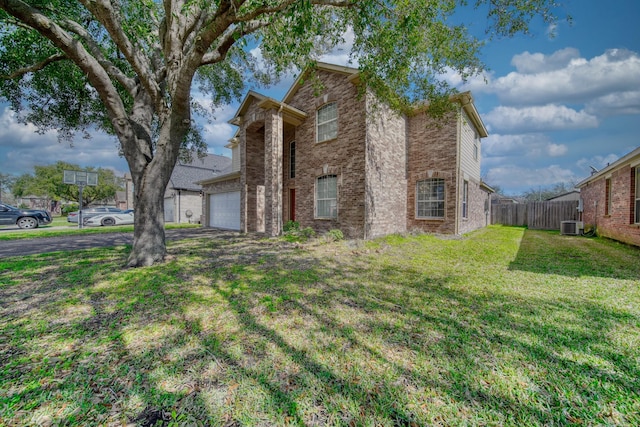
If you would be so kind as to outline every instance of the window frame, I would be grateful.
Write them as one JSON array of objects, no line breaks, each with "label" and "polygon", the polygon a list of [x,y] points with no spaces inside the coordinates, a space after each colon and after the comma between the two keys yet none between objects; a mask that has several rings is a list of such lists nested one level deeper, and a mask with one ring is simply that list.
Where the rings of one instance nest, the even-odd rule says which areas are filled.
[{"label": "window frame", "polygon": [[[315,181],[314,196],[314,218],[317,219],[329,219],[327,220],[337,219],[338,215],[338,176],[334,174],[328,174],[316,177]],[[321,216],[319,210],[320,202],[329,202],[328,208],[329,210],[329,215],[324,215],[325,211]],[[326,197],[332,195],[328,186],[333,181],[335,187],[334,192],[335,192],[334,197]],[[325,185],[325,189],[320,186]],[[321,195],[320,191],[324,191]],[[322,183],[326,182],[326,184],[322,184]]]},{"label": "window frame", "polygon": [[635,217],[634,215],[635,220],[634,224],[640,224],[640,165],[635,168]]},{"label": "window frame", "polygon": [[290,142],[289,151],[289,178],[294,179],[295,177],[295,153],[296,145],[295,140]]},{"label": "window frame", "polygon": [[462,218],[467,219],[468,219],[468,180],[464,180],[463,183],[462,205]]},{"label": "window frame", "polygon": [[607,216],[611,215],[612,205],[612,182],[611,178],[605,178],[605,211],[604,215]]},{"label": "window frame", "polygon": [[[338,132],[338,114],[337,101],[332,101],[334,102],[329,102],[319,107],[316,111],[316,143],[319,143],[332,140],[337,138]],[[321,126],[326,126],[334,122],[335,122],[335,129],[330,136],[323,139],[320,139],[321,132],[320,131]],[[331,118],[331,119],[320,122],[320,113],[328,109],[330,107],[335,108],[335,117]]]},{"label": "window frame", "polygon": [[[417,181],[415,189],[415,215],[416,219],[430,219],[441,220],[446,218],[446,182],[444,178],[429,178]],[[429,183],[431,186],[436,185],[442,185],[442,198],[432,199],[428,197],[430,192],[428,189],[424,195],[424,198],[421,198],[420,185],[422,183]],[[437,204],[436,211],[438,212],[442,211],[442,215],[420,215],[421,212],[427,212],[427,208],[420,209],[420,204]],[[438,194],[438,190],[436,188],[436,194]],[[434,189],[430,189],[432,193]],[[432,208],[430,212],[434,212]]]}]

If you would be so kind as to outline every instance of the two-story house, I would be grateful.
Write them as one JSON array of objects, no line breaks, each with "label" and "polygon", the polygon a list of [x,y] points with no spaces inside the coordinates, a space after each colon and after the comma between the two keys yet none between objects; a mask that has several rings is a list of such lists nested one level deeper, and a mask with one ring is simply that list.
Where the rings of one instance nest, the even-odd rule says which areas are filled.
[{"label": "two-story house", "polygon": [[274,236],[280,234],[284,221],[294,220],[321,233],[336,228],[350,238],[369,238],[394,233],[415,230],[438,233],[461,234],[487,225],[489,218],[489,196],[492,191],[480,179],[481,139],[488,134],[468,92],[454,98],[458,110],[444,121],[434,122],[422,107],[409,116],[401,116],[380,103],[369,93],[359,96],[359,73],[355,68],[319,63],[315,72],[321,83],[321,90],[302,73],[281,102],[250,91],[230,122],[239,128],[228,146],[232,151],[232,172],[199,182],[206,196],[203,200],[204,225],[248,232],[262,232]]}]

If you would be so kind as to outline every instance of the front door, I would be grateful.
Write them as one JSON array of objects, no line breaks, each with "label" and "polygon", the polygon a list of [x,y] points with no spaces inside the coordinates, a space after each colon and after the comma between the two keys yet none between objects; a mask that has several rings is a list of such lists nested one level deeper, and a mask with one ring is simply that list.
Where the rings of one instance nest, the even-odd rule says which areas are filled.
[{"label": "front door", "polygon": [[289,200],[289,218],[291,221],[295,221],[295,189],[290,189]]}]

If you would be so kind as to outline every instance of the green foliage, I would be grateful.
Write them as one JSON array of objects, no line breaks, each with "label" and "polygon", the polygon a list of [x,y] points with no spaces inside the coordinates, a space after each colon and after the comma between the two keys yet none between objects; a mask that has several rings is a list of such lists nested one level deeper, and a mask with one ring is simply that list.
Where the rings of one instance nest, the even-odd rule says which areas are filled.
[{"label": "green foliage", "polygon": [[315,231],[310,227],[306,227],[300,230],[300,226],[299,222],[289,220],[283,226],[283,235],[284,239],[290,242],[305,242],[312,238],[316,236]]},{"label": "green foliage", "polygon": [[344,240],[344,235],[342,231],[338,229],[334,229],[330,230],[324,235],[327,240],[332,241],[339,241]]},{"label": "green foliage", "polygon": [[64,217],[64,215],[68,215],[69,212],[73,212],[79,210],[79,205],[76,203],[69,203],[71,204],[66,204],[61,207],[61,213]]},{"label": "green foliage", "polygon": [[41,166],[34,166],[34,174],[24,174],[18,178],[13,186],[13,193],[18,197],[33,195],[47,197],[52,200],[65,201],[78,201],[79,193],[78,186],[63,183],[63,170],[85,170],[98,173],[98,186],[85,186],[83,190],[83,202],[85,206],[97,201],[106,201],[115,198],[116,191],[122,190],[122,179],[116,176],[112,170],[92,167],[82,168],[74,164],[59,161],[53,165]]},{"label": "green foliage", "polygon": [[283,229],[284,233],[286,233],[292,231],[296,231],[300,229],[300,225],[298,221],[289,220],[283,225]]}]

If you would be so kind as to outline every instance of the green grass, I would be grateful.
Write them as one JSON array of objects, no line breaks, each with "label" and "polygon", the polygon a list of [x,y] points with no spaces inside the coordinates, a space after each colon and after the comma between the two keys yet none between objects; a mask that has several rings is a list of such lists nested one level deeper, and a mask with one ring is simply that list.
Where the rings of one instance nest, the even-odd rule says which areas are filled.
[{"label": "green grass", "polygon": [[[0,241],[7,240],[13,240],[30,238],[56,237],[69,235],[88,234],[96,234],[118,232],[129,232],[133,231],[133,225],[112,226],[104,227],[86,227],[79,229],[76,223],[68,223],[65,218],[55,217],[52,223],[45,226],[41,226],[36,229],[32,229],[23,231],[15,231],[0,233]],[[198,224],[170,223],[166,223],[164,229],[183,228],[196,228],[201,226]],[[52,227],[67,227],[62,229]]]},{"label": "green grass", "polygon": [[490,227],[459,239],[440,239],[434,236],[391,236],[370,242],[312,240],[305,244],[229,234],[220,237],[169,242],[170,262],[147,268],[122,270],[127,247],[0,259],[0,425],[154,425],[299,426],[548,425],[640,425],[640,249],[601,239],[591,239],[505,227]]}]

